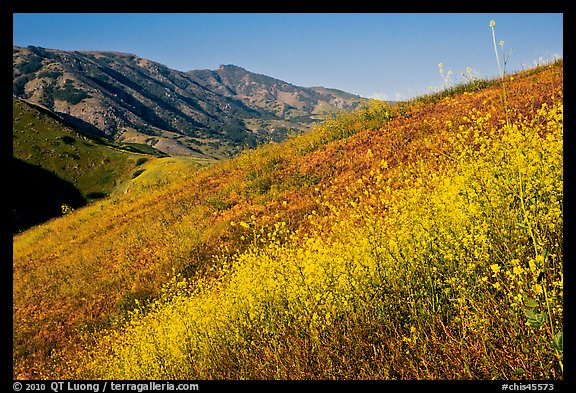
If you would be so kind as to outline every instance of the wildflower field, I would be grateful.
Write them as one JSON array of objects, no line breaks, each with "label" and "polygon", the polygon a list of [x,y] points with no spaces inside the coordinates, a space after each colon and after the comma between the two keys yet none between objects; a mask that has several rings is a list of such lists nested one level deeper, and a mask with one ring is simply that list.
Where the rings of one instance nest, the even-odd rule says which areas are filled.
[{"label": "wildflower field", "polygon": [[131,192],[102,200],[14,237],[14,376],[64,379],[563,379],[563,62],[559,61],[505,77],[506,99],[502,100],[504,78],[459,86],[393,106],[376,100],[355,112],[326,121],[307,134],[245,152],[238,157],[206,167],[182,167],[173,180],[133,188]]}]

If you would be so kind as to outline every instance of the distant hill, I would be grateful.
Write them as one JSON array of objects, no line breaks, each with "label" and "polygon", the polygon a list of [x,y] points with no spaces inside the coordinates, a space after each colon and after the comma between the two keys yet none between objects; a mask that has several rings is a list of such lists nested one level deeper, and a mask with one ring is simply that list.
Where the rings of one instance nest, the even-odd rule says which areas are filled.
[{"label": "distant hill", "polygon": [[283,136],[287,126],[296,129],[305,128],[316,120],[323,119],[327,113],[332,113],[343,109],[348,111],[356,108],[361,101],[359,97],[336,89],[328,89],[320,87],[306,88],[295,86],[289,83],[264,75],[252,73],[240,67],[232,65],[222,65],[216,71],[206,70],[189,71],[188,74],[195,82],[209,90],[233,100],[238,100],[247,107],[255,110],[260,115],[245,120],[245,126],[256,134],[269,134],[274,137]]},{"label": "distant hill", "polygon": [[252,73],[236,66],[226,65],[215,70],[177,71],[158,63],[129,54],[110,52],[84,52],[13,46],[13,95],[46,107],[80,129],[115,140],[148,144],[167,154],[217,158],[233,155],[246,146],[253,146],[265,140],[282,140],[290,129],[300,132],[308,130],[314,121],[324,118],[327,114],[354,109],[364,100],[360,97],[333,89],[300,87],[266,76]]}]

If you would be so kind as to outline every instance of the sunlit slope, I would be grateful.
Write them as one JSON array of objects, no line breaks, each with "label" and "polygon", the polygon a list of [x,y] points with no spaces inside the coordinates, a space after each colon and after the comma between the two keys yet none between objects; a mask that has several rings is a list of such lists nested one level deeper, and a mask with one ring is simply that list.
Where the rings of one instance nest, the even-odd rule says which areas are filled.
[{"label": "sunlit slope", "polygon": [[[68,376],[62,363],[69,360],[74,377],[148,378],[338,378],[420,378],[549,377],[558,375],[558,363],[543,324],[538,331],[528,329],[522,308],[510,304],[518,293],[498,292],[498,281],[503,288],[516,260],[552,263],[543,286],[551,300],[554,335],[562,328],[558,308],[562,305],[557,283],[561,278],[561,165],[562,63],[517,75],[507,86],[509,115],[521,134],[531,135],[530,141],[516,141],[517,132],[502,128],[504,118],[498,85],[457,95],[448,94],[389,108],[378,104],[328,122],[311,133],[280,144],[272,144],[211,167],[182,173],[177,182],[156,183],[102,201],[14,237],[14,286],[15,374],[54,378]],[[92,333],[120,326],[125,316],[159,294],[161,286],[178,274],[190,280],[172,290],[185,293],[141,320],[135,316],[132,328],[100,340]],[[545,234],[534,243],[518,204],[529,213],[534,196],[518,199],[513,192],[519,184],[513,173],[526,169],[521,188],[539,189],[538,179],[548,179],[542,210],[546,208]],[[538,289],[522,288],[537,303],[531,309],[540,319],[544,303]],[[77,350],[94,340],[100,344],[92,355],[76,357]],[[482,334],[474,331],[487,317],[503,311]],[[537,362],[525,365],[528,348],[542,349]],[[521,154],[494,175],[494,166],[519,150]],[[496,185],[511,187],[511,201],[504,201],[505,191]],[[544,243],[549,255],[535,254]],[[435,360],[423,365],[417,361],[428,356]],[[515,355],[503,355],[503,348],[511,349]],[[447,359],[440,354],[461,354]],[[246,253],[233,258],[234,250]],[[57,362],[47,361],[52,352]]]}]

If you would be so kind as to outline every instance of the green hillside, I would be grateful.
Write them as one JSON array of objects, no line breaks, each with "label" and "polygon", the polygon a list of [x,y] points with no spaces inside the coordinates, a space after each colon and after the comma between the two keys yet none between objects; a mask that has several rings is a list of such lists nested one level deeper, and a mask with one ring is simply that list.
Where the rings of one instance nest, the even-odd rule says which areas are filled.
[{"label": "green hillside", "polygon": [[[563,380],[563,61],[483,84],[472,83],[436,95],[390,106],[379,100],[325,122],[308,133],[242,153],[234,158],[199,168],[172,156],[150,161],[126,171],[131,181],[119,192],[14,236],[14,320],[13,355],[14,377],[36,379],[442,379]],[[507,90],[504,105],[502,82]]]},{"label": "green hillside", "polygon": [[15,232],[62,214],[62,205],[76,208],[111,194],[123,183],[127,181],[142,163],[155,157],[160,153],[146,145],[134,145],[115,143],[82,134],[67,125],[50,112],[13,97],[13,166],[15,202],[13,216],[15,223]]}]

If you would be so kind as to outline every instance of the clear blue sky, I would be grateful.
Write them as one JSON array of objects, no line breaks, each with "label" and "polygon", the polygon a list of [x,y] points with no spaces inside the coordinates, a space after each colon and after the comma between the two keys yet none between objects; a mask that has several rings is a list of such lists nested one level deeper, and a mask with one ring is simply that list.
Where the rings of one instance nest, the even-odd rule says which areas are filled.
[{"label": "clear blue sky", "polygon": [[498,73],[489,21],[495,19],[496,41],[505,40],[505,51],[512,50],[506,70],[512,71],[533,66],[540,59],[548,60],[563,55],[563,15],[543,13],[493,14],[358,14],[281,14],[67,14],[14,14],[13,43],[20,46],[31,45],[64,50],[99,50],[128,52],[166,65],[177,70],[214,69],[223,64],[235,64],[253,72],[264,74],[301,86],[321,86],[335,88],[364,96],[391,100],[408,98],[427,93],[430,88],[441,87],[443,83],[437,65],[442,62],[446,73],[453,70],[452,80],[457,81],[463,78],[459,75],[469,67],[480,77],[495,77]]}]

